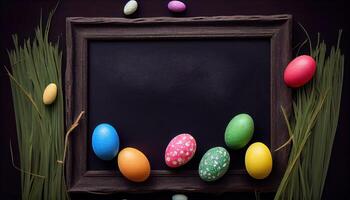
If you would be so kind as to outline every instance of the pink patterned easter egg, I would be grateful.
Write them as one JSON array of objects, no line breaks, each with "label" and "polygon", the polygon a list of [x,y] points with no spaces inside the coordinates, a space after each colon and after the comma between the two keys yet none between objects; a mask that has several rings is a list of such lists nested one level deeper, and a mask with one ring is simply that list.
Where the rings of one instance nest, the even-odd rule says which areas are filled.
[{"label": "pink patterned easter egg", "polygon": [[168,9],[172,12],[173,12],[177,13],[182,12],[186,10],[186,6],[183,2],[175,0],[173,0],[169,2],[168,5]]},{"label": "pink patterned easter egg", "polygon": [[167,165],[168,166],[172,168],[180,167],[190,161],[191,159],[194,155],[196,151],[196,142],[194,138],[190,134],[184,133],[179,135],[178,135],[173,138],[168,145],[165,152],[165,161]]}]

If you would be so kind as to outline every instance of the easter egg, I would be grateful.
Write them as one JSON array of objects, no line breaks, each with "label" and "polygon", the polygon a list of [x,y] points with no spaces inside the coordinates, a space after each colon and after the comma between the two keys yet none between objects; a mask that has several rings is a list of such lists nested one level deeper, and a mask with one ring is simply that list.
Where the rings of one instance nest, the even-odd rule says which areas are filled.
[{"label": "easter egg", "polygon": [[205,181],[209,182],[217,180],[223,176],[227,171],[229,167],[230,161],[230,156],[228,152],[225,148],[221,147],[216,147],[209,149],[203,156],[200,162],[198,171],[199,171],[200,178]]},{"label": "easter egg", "polygon": [[185,133],[178,135],[171,140],[167,146],[165,153],[165,163],[170,167],[174,168],[179,167],[189,162],[194,155],[196,151],[196,142],[194,138],[189,134]]},{"label": "easter egg", "polygon": [[47,85],[43,93],[43,103],[46,105],[48,105],[52,104],[55,100],[57,96],[57,87],[55,83],[49,83],[51,84]]},{"label": "easter egg", "polygon": [[111,160],[117,155],[119,148],[119,137],[117,132],[114,127],[106,123],[103,123],[97,126],[96,126],[93,132],[92,137],[92,147],[94,152],[96,156],[103,160]]},{"label": "easter egg", "polygon": [[316,63],[314,59],[310,56],[306,55],[302,55],[297,57],[290,62],[285,69],[284,74],[284,80],[287,86],[294,88],[300,87],[304,85],[311,80],[316,70]]},{"label": "easter egg", "polygon": [[247,114],[239,114],[234,117],[229,123],[226,128],[225,133],[225,142],[228,147],[232,149],[239,149],[244,147],[251,139],[253,135],[254,129],[254,122],[251,116]]},{"label": "easter egg", "polygon": [[267,177],[270,173],[272,169],[272,156],[270,151],[268,147],[264,144],[260,142],[256,142],[256,143],[251,144],[247,150],[245,156],[245,166],[247,171],[250,176],[256,179],[263,179]]},{"label": "easter egg", "polygon": [[172,200],[188,200],[187,196],[182,194],[176,194],[172,196]]},{"label": "easter egg", "polygon": [[118,165],[119,169],[123,176],[127,178],[129,180],[135,182],[142,182],[146,180],[149,177],[151,168],[150,165],[149,161],[145,155],[140,151],[134,148],[128,147],[120,151],[118,155]]},{"label": "easter egg", "polygon": [[124,10],[123,11],[125,15],[130,15],[134,13],[137,9],[138,8],[138,4],[137,1],[133,0],[129,0],[131,1],[128,1],[124,7]]},{"label": "easter egg", "polygon": [[186,10],[186,6],[183,2],[175,0],[171,1],[168,4],[168,9],[172,12],[173,12],[177,13],[182,12]]}]

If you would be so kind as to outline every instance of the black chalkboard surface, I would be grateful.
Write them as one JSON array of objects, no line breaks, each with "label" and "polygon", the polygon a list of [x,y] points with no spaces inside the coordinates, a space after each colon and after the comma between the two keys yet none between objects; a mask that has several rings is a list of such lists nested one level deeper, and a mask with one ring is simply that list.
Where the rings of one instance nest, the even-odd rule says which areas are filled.
[{"label": "black chalkboard surface", "polygon": [[[169,169],[164,163],[164,152],[169,141],[178,134],[185,132],[191,133],[197,139],[197,152],[193,160],[181,168],[196,170],[202,155],[211,147],[224,146],[224,132],[227,124],[234,115],[241,113],[249,113],[255,120],[255,133],[252,141],[261,141],[269,145],[270,127],[270,44],[268,39],[243,39],[187,40],[111,41],[89,41],[88,78],[89,129],[90,139],[95,126],[103,122],[112,124],[118,131],[121,142],[121,148],[129,146],[135,147],[144,152],[150,160],[152,169]],[[96,158],[90,145],[88,169],[116,169],[116,161],[107,162]],[[239,151],[230,151],[232,160],[230,165],[231,169],[243,169],[245,148]]]},{"label": "black chalkboard surface", "polygon": [[[290,91],[283,82],[283,70],[291,57],[290,38],[291,15],[275,15],[271,16],[228,16],[177,18],[139,18],[135,19],[115,18],[87,18],[73,17],[67,19],[67,67],[65,83],[66,109],[66,123],[69,128],[81,111],[87,111],[71,138],[66,164],[67,184],[70,192],[125,193],[161,192],[165,191],[218,193],[240,191],[274,191],[278,185],[287,163],[288,147],[278,151],[273,151],[288,140],[288,134],[281,111],[281,105],[290,113]],[[230,168],[220,180],[210,183],[201,180],[198,174],[199,161],[205,152],[212,147],[221,146],[226,147],[223,134],[228,123],[236,114],[249,113],[255,121],[255,133],[251,142],[262,141],[270,148],[273,159],[273,170],[267,179],[256,181],[247,174],[244,164],[244,156],[246,148],[238,151],[230,150],[231,158]],[[148,158],[151,164],[151,174],[147,181],[140,183],[133,183],[124,178],[118,169],[116,160],[108,162],[98,159],[92,151],[91,140],[93,130],[99,123],[109,123],[117,129],[120,137],[121,149],[130,146],[141,150]],[[171,169],[166,166],[164,159],[165,148],[173,137],[184,132],[191,133],[197,140],[197,151],[194,158],[186,165],[177,169]]]}]

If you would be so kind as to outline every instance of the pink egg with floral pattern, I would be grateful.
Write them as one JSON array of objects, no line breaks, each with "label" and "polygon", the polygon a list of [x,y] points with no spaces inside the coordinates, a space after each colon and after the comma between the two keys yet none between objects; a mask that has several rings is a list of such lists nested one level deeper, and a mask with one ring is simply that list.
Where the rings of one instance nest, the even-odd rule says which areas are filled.
[{"label": "pink egg with floral pattern", "polygon": [[172,168],[176,168],[184,165],[191,160],[194,155],[196,151],[196,142],[194,138],[194,137],[189,134],[185,133],[178,135],[173,138],[168,145],[165,152],[165,161],[167,165],[168,166]]}]

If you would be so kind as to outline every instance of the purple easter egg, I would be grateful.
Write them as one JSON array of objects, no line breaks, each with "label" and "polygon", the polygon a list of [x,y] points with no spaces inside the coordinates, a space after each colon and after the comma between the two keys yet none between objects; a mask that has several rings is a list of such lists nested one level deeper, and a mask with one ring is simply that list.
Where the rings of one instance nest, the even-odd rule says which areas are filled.
[{"label": "purple easter egg", "polygon": [[186,10],[186,6],[183,2],[175,0],[171,1],[168,4],[168,9],[172,12],[176,12],[176,13],[185,11]]}]

